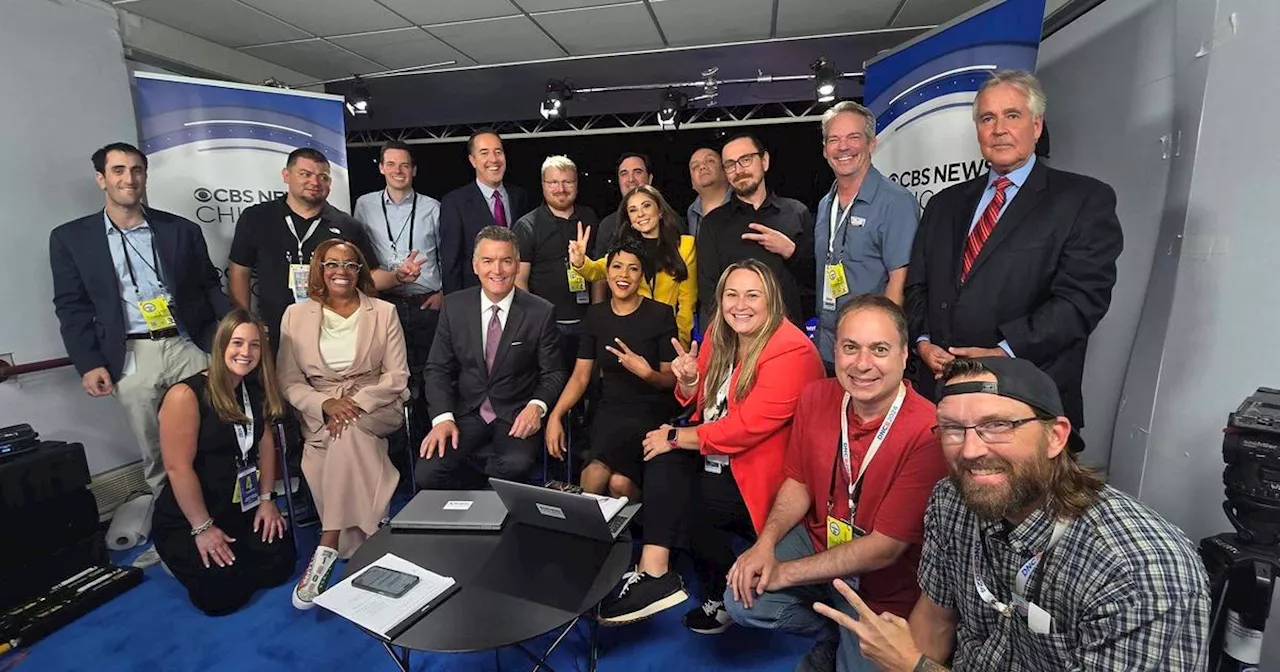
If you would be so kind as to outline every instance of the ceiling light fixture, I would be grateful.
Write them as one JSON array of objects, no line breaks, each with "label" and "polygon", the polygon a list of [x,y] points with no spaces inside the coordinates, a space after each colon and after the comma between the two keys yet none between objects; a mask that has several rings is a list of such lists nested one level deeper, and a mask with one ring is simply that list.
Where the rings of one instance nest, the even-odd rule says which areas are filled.
[{"label": "ceiling light fixture", "polygon": [[540,107],[540,115],[547,120],[562,119],[565,115],[565,101],[573,98],[573,88],[564,80],[548,80],[546,88],[546,95]]},{"label": "ceiling light fixture", "polygon": [[678,130],[680,123],[680,114],[686,107],[688,103],[687,95],[673,88],[668,88],[664,93],[661,106],[657,115],[657,123],[662,130]]},{"label": "ceiling light fixture", "polygon": [[825,56],[820,58],[811,65],[815,89],[815,95],[817,102],[824,103],[835,101],[837,76],[835,70]]},{"label": "ceiling light fixture", "polygon": [[353,116],[360,116],[369,114],[372,98],[369,88],[362,78],[355,77],[353,83],[353,89],[351,94],[347,96],[345,102],[347,111]]}]

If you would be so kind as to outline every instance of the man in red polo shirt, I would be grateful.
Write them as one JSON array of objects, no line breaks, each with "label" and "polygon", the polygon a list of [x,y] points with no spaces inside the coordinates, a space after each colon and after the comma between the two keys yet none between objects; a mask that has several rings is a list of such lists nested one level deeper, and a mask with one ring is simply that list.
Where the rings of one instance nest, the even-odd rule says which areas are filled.
[{"label": "man in red polo shirt", "polygon": [[835,594],[831,580],[843,577],[876,612],[888,611],[906,617],[920,595],[916,575],[923,539],[923,516],[934,485],[947,474],[943,453],[931,431],[936,422],[934,405],[903,382],[908,340],[906,318],[899,306],[881,295],[860,295],[843,305],[837,317],[835,353],[836,377],[809,384],[799,399],[787,458],[785,479],[758,542],[738,558],[730,573],[724,604],[733,620],[742,625],[816,636],[819,641],[795,669],[848,672],[877,669],[861,656],[857,640],[849,630],[838,629],[811,609],[816,601],[852,608]]}]

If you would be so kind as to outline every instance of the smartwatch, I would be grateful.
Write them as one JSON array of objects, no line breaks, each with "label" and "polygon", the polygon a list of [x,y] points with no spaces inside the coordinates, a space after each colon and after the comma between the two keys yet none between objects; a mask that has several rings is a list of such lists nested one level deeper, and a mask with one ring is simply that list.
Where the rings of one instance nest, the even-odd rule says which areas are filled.
[{"label": "smartwatch", "polygon": [[677,436],[678,430],[674,427],[669,429],[667,436],[667,440],[668,446],[672,449],[678,449],[678,443]]}]

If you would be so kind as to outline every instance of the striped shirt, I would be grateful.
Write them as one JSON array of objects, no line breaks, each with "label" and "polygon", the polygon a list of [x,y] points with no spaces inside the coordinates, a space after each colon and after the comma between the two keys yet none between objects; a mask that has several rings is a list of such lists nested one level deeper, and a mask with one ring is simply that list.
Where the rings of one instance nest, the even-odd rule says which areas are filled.
[{"label": "striped shirt", "polygon": [[1048,612],[1053,621],[1049,634],[1033,634],[1024,615],[1004,616],[982,600],[975,585],[973,553],[975,535],[980,537],[980,570],[983,583],[996,600],[1012,605],[1015,576],[1029,559],[1049,546],[1054,520],[1046,510],[1037,511],[1015,527],[1005,522],[980,522],[966,506],[949,478],[936,485],[926,513],[924,546],[918,574],[922,590],[938,605],[957,612],[955,671],[1041,672],[1047,670],[1124,670],[1201,671],[1207,664],[1210,610],[1207,575],[1191,543],[1181,531],[1131,496],[1107,486],[1086,514],[1070,523],[1058,542],[1044,555],[1027,582],[1026,599]]}]

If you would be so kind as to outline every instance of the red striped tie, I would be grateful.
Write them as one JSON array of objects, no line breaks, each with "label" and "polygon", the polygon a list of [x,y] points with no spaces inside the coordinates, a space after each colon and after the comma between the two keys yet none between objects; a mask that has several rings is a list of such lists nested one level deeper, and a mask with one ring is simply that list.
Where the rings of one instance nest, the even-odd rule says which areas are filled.
[{"label": "red striped tie", "polygon": [[1005,190],[1011,185],[1011,181],[1006,177],[1000,177],[994,183],[996,191],[992,199],[968,237],[965,248],[960,279],[961,283],[966,282],[970,271],[983,246],[996,225],[1002,208],[1005,202]]}]

